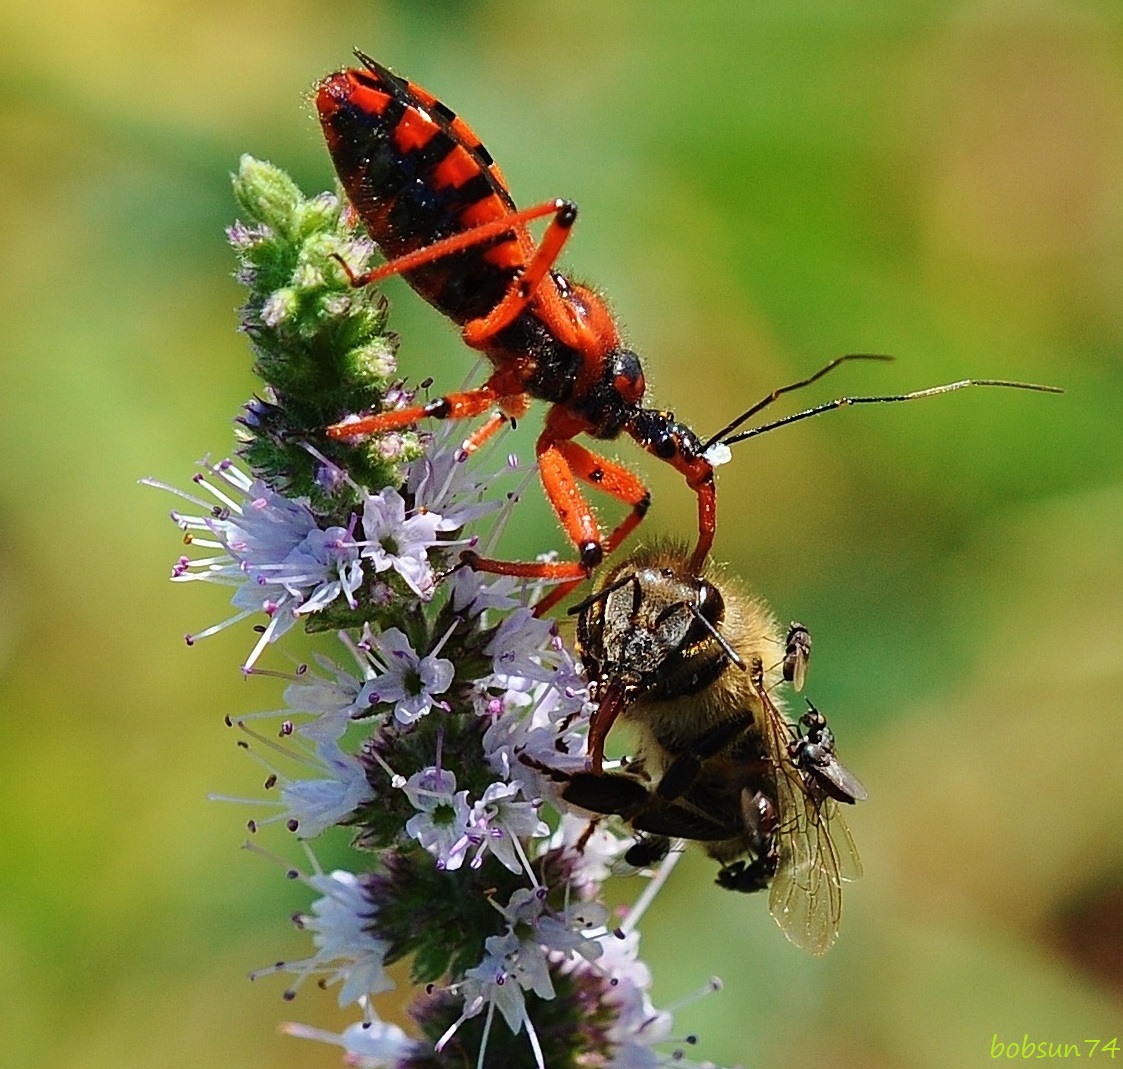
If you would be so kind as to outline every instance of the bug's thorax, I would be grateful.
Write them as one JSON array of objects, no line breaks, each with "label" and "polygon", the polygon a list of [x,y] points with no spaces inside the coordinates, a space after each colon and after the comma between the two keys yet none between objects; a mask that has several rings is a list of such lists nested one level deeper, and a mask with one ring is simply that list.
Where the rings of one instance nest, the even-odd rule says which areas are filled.
[{"label": "bug's thorax", "polygon": [[639,356],[623,346],[616,323],[600,296],[585,286],[573,283],[555,271],[539,296],[517,318],[484,346],[482,350],[496,369],[510,369],[513,382],[535,398],[565,406],[562,412],[554,412],[551,427],[561,438],[587,434],[597,438],[615,438],[635,416],[647,388]]}]

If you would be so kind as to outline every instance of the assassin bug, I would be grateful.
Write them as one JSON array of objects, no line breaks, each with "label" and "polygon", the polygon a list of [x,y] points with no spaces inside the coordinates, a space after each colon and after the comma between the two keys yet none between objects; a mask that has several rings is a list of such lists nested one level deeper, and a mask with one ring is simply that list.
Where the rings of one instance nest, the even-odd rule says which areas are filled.
[{"label": "assassin bug", "polygon": [[[877,398],[843,398],[735,436],[736,428],[784,393],[815,381],[849,356],[836,359],[814,376],[775,391],[706,443],[666,410],[642,407],[646,386],[640,358],[625,343],[602,297],[553,268],[577,217],[577,205],[559,198],[518,210],[497,164],[470,128],[449,108],[426,91],[356,51],[361,66],[334,73],[320,83],[315,100],[329,151],[348,198],[388,262],[360,276],[340,261],[355,287],[399,274],[421,296],[460,327],[465,344],[485,354],[494,368],[484,385],[412,407],[345,420],[326,429],[336,439],[394,431],[424,418],[465,419],[492,413],[464,444],[468,450],[479,446],[508,420],[520,419],[535,398],[552,404],[535,448],[544,490],[579,558],[575,561],[530,563],[492,560],[467,552],[463,559],[479,570],[566,582],[538,605],[539,611],[553,604],[592,572],[640,523],[651,501],[646,485],[626,467],[593,452],[573,440],[581,434],[608,441],[624,435],[680,472],[697,499],[698,539],[690,559],[691,571],[699,574],[714,540],[716,515],[714,468],[708,450],[835,407],[865,402],[905,400],[974,385],[1039,387],[993,380],[968,380],[911,394]],[[579,484],[595,487],[629,507],[629,513],[604,537]],[[528,223],[549,219],[539,242],[530,235]]]},{"label": "assassin bug", "polygon": [[[599,295],[552,269],[578,215],[574,203],[556,199],[519,211],[496,163],[467,125],[430,94],[358,52],[362,67],[334,73],[319,85],[317,105],[329,150],[349,199],[388,262],[351,283],[362,286],[399,273],[424,298],[461,327],[465,343],[487,355],[495,369],[483,386],[410,408],[337,424],[327,430],[335,438],[395,430],[425,417],[462,419],[497,410],[468,441],[477,447],[507,420],[522,417],[533,397],[553,403],[535,449],[545,491],[580,559],[574,562],[522,563],[472,559],[477,568],[528,577],[581,581],[638,525],[651,500],[645,485],[626,468],[594,453],[572,440],[580,434],[611,440],[623,433],[680,471],[697,496],[700,536],[696,557],[700,565],[712,544],[715,512],[713,471],[695,434],[667,412],[640,407],[646,389],[639,356],[624,346],[614,321]],[[622,501],[631,511],[605,538],[579,487],[582,481]],[[536,244],[526,227],[530,221],[551,217],[542,240]]]}]

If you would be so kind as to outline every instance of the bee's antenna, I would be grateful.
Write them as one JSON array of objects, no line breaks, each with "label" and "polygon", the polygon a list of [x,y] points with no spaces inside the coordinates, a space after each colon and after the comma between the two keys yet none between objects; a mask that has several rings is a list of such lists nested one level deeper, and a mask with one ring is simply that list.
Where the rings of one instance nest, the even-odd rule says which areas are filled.
[{"label": "bee's antenna", "polygon": [[748,670],[743,660],[726,639],[717,629],[703,614],[695,604],[689,604],[688,607],[695,619],[704,626],[718,643],[729,658],[740,670]]},{"label": "bee's antenna", "polygon": [[[989,379],[965,379],[904,394],[854,397],[841,397],[729,437],[712,439],[706,444],[706,449],[720,439],[720,444],[727,446],[737,443],[766,432],[831,410],[859,404],[888,403],[907,401],[943,394],[970,387],[983,386],[1020,389],[1059,394],[1065,391],[1060,387],[1013,381]],[[740,421],[734,421],[731,427],[738,425]],[[762,406],[758,404],[754,411],[758,411]]]},{"label": "bee's antenna", "polygon": [[635,583],[638,589],[639,583],[638,577],[633,574],[628,574],[603,587],[567,610],[567,615],[577,615],[597,602],[606,600],[609,595],[630,583]]}]

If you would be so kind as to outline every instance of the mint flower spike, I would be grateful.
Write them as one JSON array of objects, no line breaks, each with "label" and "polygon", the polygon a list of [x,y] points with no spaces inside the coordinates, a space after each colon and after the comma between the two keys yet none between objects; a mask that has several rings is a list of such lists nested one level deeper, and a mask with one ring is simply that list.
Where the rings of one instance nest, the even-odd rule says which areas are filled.
[{"label": "mint flower spike", "polygon": [[[241,321],[264,385],[238,416],[239,459],[203,462],[190,493],[145,479],[187,502],[172,514],[192,549],[174,565],[173,580],[230,586],[233,615],[189,638],[189,643],[250,618],[259,631],[241,668],[249,677],[276,676],[286,681],[282,708],[226,718],[251,739],[250,756],[267,770],[268,816],[248,824],[253,834],[291,833],[311,858],[311,875],[300,875],[314,901],[296,920],[313,944],[305,956],[258,971],[254,977],[288,974],[287,1000],[312,979],[333,987],[359,1020],[337,1033],[290,1022],[285,1033],[338,1046],[347,1065],[364,1069],[578,1069],[638,1069],[687,1064],[673,1038],[673,1012],[653,1008],[635,926],[679,854],[671,852],[621,925],[613,928],[600,891],[632,841],[603,819],[594,830],[559,797],[558,775],[584,769],[590,704],[587,681],[555,623],[531,611],[544,585],[456,568],[463,544],[495,545],[533,471],[501,453],[500,435],[469,456],[462,423],[379,436],[358,444],[326,440],[324,428],[354,413],[400,409],[414,396],[396,377],[396,338],[387,331],[387,304],[372,288],[353,288],[337,257],[361,273],[374,250],[342,197],[329,193],[307,198],[282,171],[245,157],[234,182],[242,220],[228,232],[248,294]],[[297,624],[324,635],[310,663],[284,674],[259,665],[268,649],[284,642]],[[417,986],[407,1031],[378,1017],[375,1002],[393,986],[387,970],[403,960]],[[353,871],[322,872],[309,843],[332,827],[346,828],[355,848]],[[256,727],[262,719],[276,723],[276,736]]]},{"label": "mint flower spike", "polygon": [[[255,369],[266,385],[263,397],[248,405],[241,420],[243,455],[253,470],[277,489],[308,499],[317,511],[337,510],[348,505],[348,488],[325,481],[321,464],[301,447],[307,438],[322,442],[322,429],[351,413],[377,410],[405,402],[400,390],[394,395],[397,339],[386,330],[387,304],[374,288],[353,288],[337,257],[361,274],[374,249],[341,195],[328,192],[308,199],[285,173],[270,164],[243,155],[234,182],[235,197],[246,220],[233,225],[227,233],[238,258],[237,277],[250,291],[242,313],[242,328],[254,345]],[[378,439],[357,447],[325,442],[328,459],[342,464],[359,485],[378,488],[399,483],[399,466],[421,454],[418,434],[406,432],[394,436],[391,451]]]}]

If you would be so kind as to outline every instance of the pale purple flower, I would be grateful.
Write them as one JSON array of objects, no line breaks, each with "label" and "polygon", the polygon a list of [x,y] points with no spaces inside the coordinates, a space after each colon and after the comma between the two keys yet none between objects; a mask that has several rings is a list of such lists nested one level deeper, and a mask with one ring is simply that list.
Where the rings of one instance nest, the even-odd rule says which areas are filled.
[{"label": "pale purple flower", "polygon": [[490,936],[485,942],[485,955],[479,965],[466,970],[464,979],[458,987],[464,1000],[464,1009],[461,1015],[437,1042],[436,1049],[439,1053],[451,1039],[464,1021],[477,1015],[486,1009],[487,1014],[478,1057],[478,1065],[484,1064],[488,1040],[496,1008],[501,1013],[512,1033],[517,1035],[525,1026],[538,1069],[546,1069],[541,1046],[527,1011],[523,988],[508,971],[508,955],[517,950],[518,940],[509,932],[506,936]]},{"label": "pale purple flower", "polygon": [[305,960],[285,963],[278,967],[298,974],[292,991],[313,974],[324,974],[326,985],[342,984],[338,998],[340,1006],[367,1000],[369,996],[392,989],[395,985],[386,974],[383,965],[387,946],[369,931],[376,909],[366,895],[360,879],[353,874],[338,869],[330,874],[319,874],[309,877],[306,882],[323,896],[312,903],[311,912],[298,918],[302,928],[311,932],[316,952]]},{"label": "pale purple flower", "polygon": [[535,925],[534,931],[535,937],[542,945],[553,953],[567,958],[576,955],[590,962],[597,960],[604,952],[598,936],[603,935],[609,915],[607,908],[598,901],[573,898],[559,913],[543,913]]},{"label": "pale purple flower", "polygon": [[556,660],[561,644],[554,644],[555,627],[550,621],[537,618],[529,608],[519,607],[503,619],[485,647],[484,653],[493,659],[493,672],[500,680],[511,675],[548,682],[553,681],[555,669],[542,662]]},{"label": "pale purple flower", "polygon": [[428,713],[437,702],[436,696],[447,691],[453,681],[455,670],[452,662],[433,653],[422,657],[413,649],[404,633],[395,627],[376,635],[367,635],[366,640],[383,665],[383,671],[365,683],[359,696],[359,705],[393,704],[395,720],[404,725],[412,724]]},{"label": "pale purple flower", "polygon": [[[541,849],[546,850],[566,850],[571,864],[570,884],[581,898],[590,898],[612,873],[620,860],[634,842],[633,836],[616,834],[608,822],[601,821],[590,833],[588,817],[567,811],[561,817],[558,828]],[[578,852],[575,848],[579,841],[582,847]]]},{"label": "pale purple flower", "polygon": [[446,581],[445,586],[452,609],[467,619],[475,618],[488,610],[506,611],[514,608],[521,603],[514,595],[520,586],[520,580],[511,576],[494,576],[463,567],[453,572]]},{"label": "pale purple flower", "polygon": [[541,765],[562,772],[577,772],[585,767],[587,717],[580,715],[587,710],[587,685],[574,674],[574,685],[561,687],[516,677],[505,679],[508,689],[500,696],[480,695],[481,715],[489,716],[492,721],[483,737],[483,751],[488,766],[505,780],[522,782],[527,797],[557,798],[557,783],[541,771]]},{"label": "pale purple flower", "polygon": [[517,934],[520,944],[509,960],[511,972],[527,978],[519,981],[526,987],[547,998],[554,996],[545,994],[543,985],[552,985],[546,968],[553,954],[560,960],[578,956],[589,962],[596,960],[603,953],[600,938],[604,934],[608,911],[602,904],[588,901],[574,901],[559,914],[546,905],[545,889],[520,888],[512,893],[507,905],[500,910],[508,922],[510,932]]},{"label": "pale purple flower", "polygon": [[374,793],[367,779],[365,767],[356,756],[343,752],[334,742],[325,742],[317,745],[317,756],[331,775],[319,778],[291,781],[281,787],[281,796],[287,811],[287,821],[296,823],[300,838],[309,839],[318,835],[327,828],[341,823],[363,805],[374,799]]},{"label": "pale purple flower", "polygon": [[375,572],[379,573],[393,568],[421,600],[431,600],[435,587],[435,576],[427,555],[428,549],[441,543],[437,536],[441,528],[442,517],[436,513],[421,511],[407,517],[404,498],[396,489],[388,486],[377,495],[365,495],[363,514],[364,541],[360,543],[363,558],[370,561]]},{"label": "pale purple flower", "polygon": [[367,668],[361,676],[348,671],[326,656],[318,655],[314,658],[321,672],[309,671],[303,674],[285,689],[284,698],[288,714],[311,714],[312,718],[298,723],[293,729],[300,735],[316,743],[339,741],[354,719],[366,713],[368,704],[362,697],[363,685],[373,674],[365,655],[360,653],[346,635],[341,634],[340,638],[355,658],[357,665]]},{"label": "pale purple flower", "polygon": [[591,970],[612,980],[603,997],[615,1014],[608,1029],[608,1037],[614,1048],[610,1069],[652,1069],[669,1063],[687,1066],[692,1065],[679,1057],[671,1058],[653,1048],[670,1041],[674,1019],[669,1011],[655,1009],[648,994],[651,983],[650,971],[638,957],[639,933],[633,930],[626,935],[616,930],[594,938],[601,952],[593,964],[589,958],[577,958],[572,966],[562,966],[580,972]]},{"label": "pale purple flower", "polygon": [[471,841],[479,845],[480,851],[473,860],[474,867],[479,864],[485,851],[491,851],[511,872],[519,872],[530,867],[519,841],[521,837],[543,837],[549,835],[549,827],[538,815],[538,805],[533,802],[516,800],[522,791],[522,784],[497,782],[488,787],[481,798],[471,808],[472,831],[469,836]]},{"label": "pale purple flower", "polygon": [[[280,811],[271,816],[251,821],[251,829],[282,821],[303,840],[313,838],[329,827],[344,822],[360,808],[374,799],[374,793],[368,781],[366,767],[357,756],[343,751],[334,740],[328,739],[311,744],[309,740],[294,737],[291,722],[284,722],[280,732],[283,742],[263,736],[251,728],[246,720],[238,720],[237,726],[259,744],[257,748],[246,745],[248,753],[268,770],[267,790],[279,786],[280,798],[271,803]],[[277,753],[286,759],[310,769],[313,775],[304,779],[294,779],[275,766],[270,757],[270,753]],[[211,794],[211,799],[261,808],[259,800]],[[254,719],[276,714],[255,714]]]},{"label": "pale purple flower", "polygon": [[484,496],[498,475],[478,476],[476,466],[468,463],[468,457],[458,446],[463,436],[463,426],[450,422],[438,432],[424,455],[405,467],[405,485],[418,511],[434,513],[440,517],[439,531],[455,532],[474,520],[503,507],[497,495],[485,500]]},{"label": "pale purple flower", "polygon": [[[501,911],[508,922],[508,931],[502,935],[491,936],[485,942],[485,955],[478,966],[466,970],[465,978],[458,986],[464,1001],[464,1011],[437,1043],[438,1052],[444,1047],[464,1021],[486,1010],[488,1014],[479,1059],[482,1064],[494,1013],[498,1009],[514,1035],[525,1027],[538,1066],[545,1069],[541,1046],[527,1011],[524,991],[531,991],[543,999],[554,999],[555,991],[550,971],[556,960],[572,956],[575,918],[556,926],[564,933],[564,938],[557,938],[558,932],[543,920],[557,921],[545,908],[545,890],[524,888],[515,891]],[[583,937],[590,948],[574,960],[586,963],[601,954],[599,943]],[[542,941],[541,934],[548,936],[549,944]]]},{"label": "pale purple flower", "polygon": [[501,937],[495,936],[485,940],[485,955],[479,965],[467,970],[459,989],[464,999],[464,1009],[460,1017],[437,1042],[435,1049],[440,1053],[464,1021],[479,1014],[486,1008],[487,1014],[479,1058],[482,1064],[495,1010],[499,1009],[513,1034],[518,1035],[525,1023],[540,1069],[545,1069],[540,1046],[527,1013],[522,987],[516,982],[512,982],[506,967],[505,952],[511,936]]},{"label": "pale purple flower", "polygon": [[291,1022],[282,1025],[281,1030],[288,1035],[336,1045],[344,1049],[344,1064],[354,1069],[393,1069],[405,1060],[421,1053],[421,1044],[409,1038],[403,1030],[396,1025],[380,1020],[371,1013],[371,1019],[350,1025],[339,1034]]},{"label": "pale purple flower", "polygon": [[243,668],[249,671],[265,647],[291,628],[299,615],[317,612],[341,596],[355,608],[355,595],[364,577],[358,548],[350,532],[340,527],[320,528],[307,506],[278,493],[259,480],[254,480],[226,459],[218,464],[202,464],[208,475],[196,475],[195,483],[214,498],[212,503],[150,479],[143,482],[178,494],[204,510],[207,515],[190,515],[174,511],[172,516],[194,546],[221,551],[210,557],[180,559],[173,569],[173,581],[206,581],[236,587],[232,602],[240,613],[191,637],[188,642],[205,637],[260,611],[270,619]]},{"label": "pale purple flower", "polygon": [[[531,991],[541,998],[551,1000],[556,996],[550,972],[548,953],[544,947],[534,939],[519,936],[516,926],[525,917],[525,923],[534,924],[537,918],[529,907],[517,911],[517,919],[511,921],[511,926],[504,936],[489,937],[484,946],[494,955],[501,958],[506,975],[513,980],[525,991]],[[529,895],[532,902],[539,902],[539,896],[531,889],[521,889]]]},{"label": "pale purple flower", "polygon": [[409,777],[404,789],[410,801],[419,812],[407,821],[405,831],[436,859],[438,867],[449,871],[458,869],[462,865],[471,825],[471,809],[467,801],[467,790],[457,791],[455,773],[432,766]]}]

